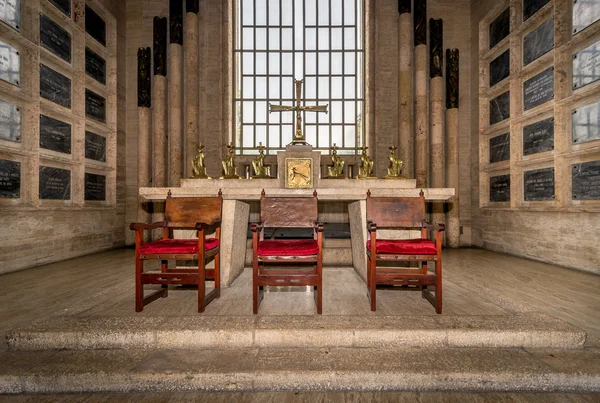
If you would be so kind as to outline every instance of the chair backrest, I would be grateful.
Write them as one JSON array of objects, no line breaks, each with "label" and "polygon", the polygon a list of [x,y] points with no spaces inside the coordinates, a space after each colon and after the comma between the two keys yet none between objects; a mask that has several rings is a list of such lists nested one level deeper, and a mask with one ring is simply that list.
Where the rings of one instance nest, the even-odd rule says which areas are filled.
[{"label": "chair backrest", "polygon": [[378,228],[393,227],[398,227],[411,228],[422,227],[421,223],[425,218],[425,203],[424,196],[416,197],[372,197],[367,194],[366,205],[366,210],[367,220],[376,224]]},{"label": "chair backrest", "polygon": [[318,204],[317,197],[266,197],[262,196],[260,205],[261,215],[261,220],[264,227],[297,228],[310,227],[314,227],[314,223],[318,220]]},{"label": "chair backrest", "polygon": [[213,224],[221,219],[222,211],[222,196],[216,197],[169,197],[166,199],[165,212],[165,219],[168,223],[168,227],[193,228],[199,222],[203,222],[209,225]]}]

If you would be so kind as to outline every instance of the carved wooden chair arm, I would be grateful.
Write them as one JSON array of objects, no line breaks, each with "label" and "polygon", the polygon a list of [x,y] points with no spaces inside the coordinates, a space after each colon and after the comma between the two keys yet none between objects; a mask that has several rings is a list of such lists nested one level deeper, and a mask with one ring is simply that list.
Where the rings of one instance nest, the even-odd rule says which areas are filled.
[{"label": "carved wooden chair arm", "polygon": [[159,228],[163,228],[167,226],[167,222],[165,221],[159,221],[161,222],[156,222],[151,224],[143,223],[131,223],[130,225],[130,229],[135,231],[142,230],[147,230]]}]

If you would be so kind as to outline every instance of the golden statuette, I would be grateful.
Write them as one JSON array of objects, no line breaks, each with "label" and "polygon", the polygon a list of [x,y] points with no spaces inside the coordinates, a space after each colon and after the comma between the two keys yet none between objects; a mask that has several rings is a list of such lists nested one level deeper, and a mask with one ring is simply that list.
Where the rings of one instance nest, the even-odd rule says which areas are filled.
[{"label": "golden statuette", "polygon": [[265,159],[264,150],[265,148],[260,141],[258,148],[259,150],[259,155],[254,158],[252,162],[252,166],[254,171],[254,175],[250,178],[259,179],[272,179],[270,175],[270,166],[264,166],[264,157]]},{"label": "golden statuette", "polygon": [[331,158],[334,165],[327,167],[328,171],[328,177],[326,178],[333,179],[345,179],[343,172],[344,161],[337,154],[337,147],[335,143],[331,149]]},{"label": "golden statuette", "polygon": [[367,151],[368,147],[363,146],[361,155],[360,160],[361,158],[361,164],[356,179],[376,179],[376,176],[372,175],[373,164],[373,160],[367,155]]},{"label": "golden statuette", "polygon": [[193,172],[193,178],[202,179],[213,179],[206,174],[206,168],[204,164],[204,157],[205,159],[204,151],[204,147],[201,143],[198,147],[198,153],[192,162]]},{"label": "golden statuette", "polygon": [[231,143],[226,147],[228,148],[227,155],[222,162],[223,172],[223,176],[220,177],[220,179],[241,179],[241,177],[237,175],[235,163],[234,159],[235,157],[234,153],[235,147]]},{"label": "golden statuette", "polygon": [[390,162],[390,166],[387,171],[389,173],[382,179],[402,179],[401,174],[403,163],[396,155],[395,150],[397,150],[396,146],[393,145],[389,147],[390,151],[391,149],[389,157]]}]

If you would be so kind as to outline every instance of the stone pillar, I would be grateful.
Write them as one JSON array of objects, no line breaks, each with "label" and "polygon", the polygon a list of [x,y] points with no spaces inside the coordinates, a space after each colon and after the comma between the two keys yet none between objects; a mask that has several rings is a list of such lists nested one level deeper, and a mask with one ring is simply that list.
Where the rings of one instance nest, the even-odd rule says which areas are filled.
[{"label": "stone pillar", "polygon": [[459,53],[458,49],[447,49],[446,52],[446,165],[446,186],[455,189],[455,196],[448,201],[448,212],[446,218],[446,240],[449,247],[456,248],[460,246],[459,192],[459,152],[458,154],[459,130],[458,110],[459,102]]},{"label": "stone pillar", "polygon": [[412,33],[411,6],[411,0],[399,0],[398,6],[399,18],[399,29],[398,33],[399,37],[399,100],[398,104],[399,112],[399,145],[398,156],[404,162],[402,175],[409,178],[414,178],[414,161],[413,116],[413,67],[412,62],[413,56]]},{"label": "stone pillar", "polygon": [[199,142],[198,127],[199,91],[199,62],[198,53],[199,27],[198,22],[199,0],[186,0],[186,11],[184,29],[185,40],[184,41],[184,64],[185,68],[184,78],[186,84],[184,88],[185,108],[185,151],[186,157],[184,163],[184,167],[183,174],[187,177],[192,177],[193,175],[191,163],[196,155]]},{"label": "stone pillar", "polygon": [[429,133],[428,110],[427,101],[429,80],[427,78],[427,37],[426,0],[415,0],[414,5],[414,34],[415,56],[415,144],[415,175],[417,187],[423,188],[428,186],[429,172],[428,166],[429,162]]},{"label": "stone pillar", "polygon": [[183,5],[182,0],[170,0],[170,38],[169,53],[168,100],[168,141],[169,145],[168,154],[169,167],[168,174],[168,186],[179,186],[180,180],[182,176],[183,163],[182,124],[182,107],[183,97],[182,93],[183,73],[182,69],[183,57]]},{"label": "stone pillar", "polygon": [[[443,95],[444,83],[442,70],[443,66],[443,27],[441,19],[430,19],[430,75],[431,79],[430,86],[431,93],[430,98],[431,150],[430,154],[431,158],[431,187],[437,188],[441,188],[445,187],[444,169],[444,139],[443,122],[444,118],[443,101]],[[432,203],[432,221],[434,224],[445,223],[444,205],[440,202]]]},{"label": "stone pillar", "polygon": [[[138,160],[137,171],[138,187],[150,187],[152,183],[152,169],[151,158],[152,152],[151,119],[150,111],[151,103],[151,50],[148,46],[147,48],[139,48],[137,53],[138,63]],[[138,207],[137,222],[150,223],[151,217],[150,203],[138,199]]]}]

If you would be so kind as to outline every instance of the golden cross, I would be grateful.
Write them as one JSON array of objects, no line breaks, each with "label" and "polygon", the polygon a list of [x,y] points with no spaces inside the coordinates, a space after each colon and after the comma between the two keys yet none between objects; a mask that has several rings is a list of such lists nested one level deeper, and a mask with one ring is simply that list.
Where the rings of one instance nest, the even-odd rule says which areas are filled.
[{"label": "golden cross", "polygon": [[295,106],[275,105],[269,104],[269,112],[296,111],[296,129],[294,137],[291,144],[308,144],[305,139],[302,132],[302,121],[301,112],[306,111],[323,112],[328,113],[327,109],[329,105],[307,106],[300,105],[301,99],[301,88],[303,80],[295,80],[296,92],[296,99]]}]

